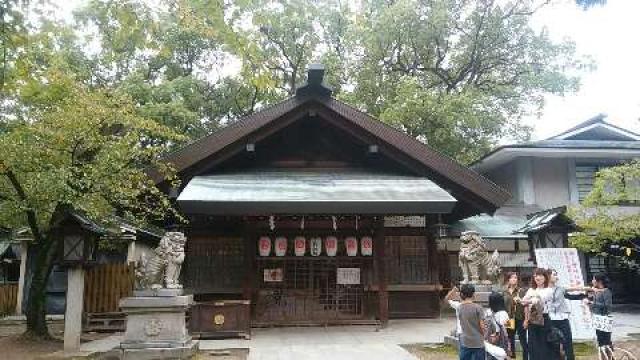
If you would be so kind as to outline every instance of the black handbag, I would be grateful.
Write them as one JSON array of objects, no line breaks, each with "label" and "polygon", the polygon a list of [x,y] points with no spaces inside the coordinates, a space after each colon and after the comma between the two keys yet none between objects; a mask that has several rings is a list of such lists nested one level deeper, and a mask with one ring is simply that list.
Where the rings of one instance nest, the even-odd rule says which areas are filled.
[{"label": "black handbag", "polygon": [[547,334],[547,342],[554,344],[560,344],[564,343],[564,334],[557,328],[553,326],[550,326],[548,331]]}]

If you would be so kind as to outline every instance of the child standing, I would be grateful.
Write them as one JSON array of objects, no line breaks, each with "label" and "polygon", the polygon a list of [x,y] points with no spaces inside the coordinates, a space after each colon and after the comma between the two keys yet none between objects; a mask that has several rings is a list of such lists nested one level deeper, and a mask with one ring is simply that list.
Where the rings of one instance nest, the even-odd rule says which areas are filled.
[{"label": "child standing", "polygon": [[460,343],[459,360],[485,360],[486,355],[484,347],[484,332],[483,321],[485,312],[481,306],[473,302],[475,288],[469,284],[465,284],[461,286],[460,293],[461,303],[458,309],[458,314],[460,323],[461,331],[459,339]]}]

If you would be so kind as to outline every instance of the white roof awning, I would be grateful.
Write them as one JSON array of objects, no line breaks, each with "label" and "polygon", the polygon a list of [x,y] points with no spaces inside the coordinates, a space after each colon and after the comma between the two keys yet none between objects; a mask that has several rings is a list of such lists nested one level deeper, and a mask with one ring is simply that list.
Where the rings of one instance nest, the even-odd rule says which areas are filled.
[{"label": "white roof awning", "polygon": [[178,203],[183,211],[190,213],[220,215],[299,214],[409,214],[450,213],[456,203],[456,199],[443,189],[427,178],[369,173],[290,172],[265,172],[243,173],[197,176],[191,179],[178,198]]}]

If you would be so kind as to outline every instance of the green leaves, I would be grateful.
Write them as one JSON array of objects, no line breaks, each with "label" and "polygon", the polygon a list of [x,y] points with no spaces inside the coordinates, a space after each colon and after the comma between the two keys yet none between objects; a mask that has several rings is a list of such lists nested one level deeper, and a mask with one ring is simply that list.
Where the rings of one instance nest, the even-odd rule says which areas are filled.
[{"label": "green leaves", "polygon": [[[13,227],[26,224],[25,210],[30,209],[37,215],[38,227],[47,230],[53,210],[60,204],[68,204],[96,218],[101,218],[116,212],[149,220],[162,218],[171,210],[167,200],[145,173],[146,167],[157,165],[159,154],[167,149],[167,143],[183,140],[181,136],[152,120],[138,116],[136,108],[128,97],[104,91],[89,90],[76,84],[57,105],[45,112],[34,111],[31,122],[17,126],[10,132],[0,137],[0,157],[2,164],[0,177],[0,224]],[[16,177],[25,194],[24,198],[18,195],[16,187],[8,181],[9,172]]]},{"label": "green leaves", "polygon": [[629,163],[618,166],[602,169],[597,173],[592,190],[584,201],[582,205],[571,209],[571,215],[581,229],[572,240],[572,245],[584,251],[591,252],[601,252],[608,244],[623,243],[640,237],[640,215],[635,207],[640,199],[640,161],[636,160]]}]

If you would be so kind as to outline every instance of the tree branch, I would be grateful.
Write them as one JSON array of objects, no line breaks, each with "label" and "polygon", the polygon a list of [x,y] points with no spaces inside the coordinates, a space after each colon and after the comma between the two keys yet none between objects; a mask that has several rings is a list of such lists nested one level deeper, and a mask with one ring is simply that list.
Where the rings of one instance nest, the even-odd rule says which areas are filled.
[{"label": "tree branch", "polygon": [[[25,210],[26,215],[28,224],[32,232],[34,239],[39,242],[43,242],[44,238],[40,229],[38,225],[37,216],[35,212],[32,208],[28,207]],[[14,172],[10,169],[6,169],[4,173],[12,185],[18,196],[18,198],[26,204],[28,200],[25,191]]]}]

